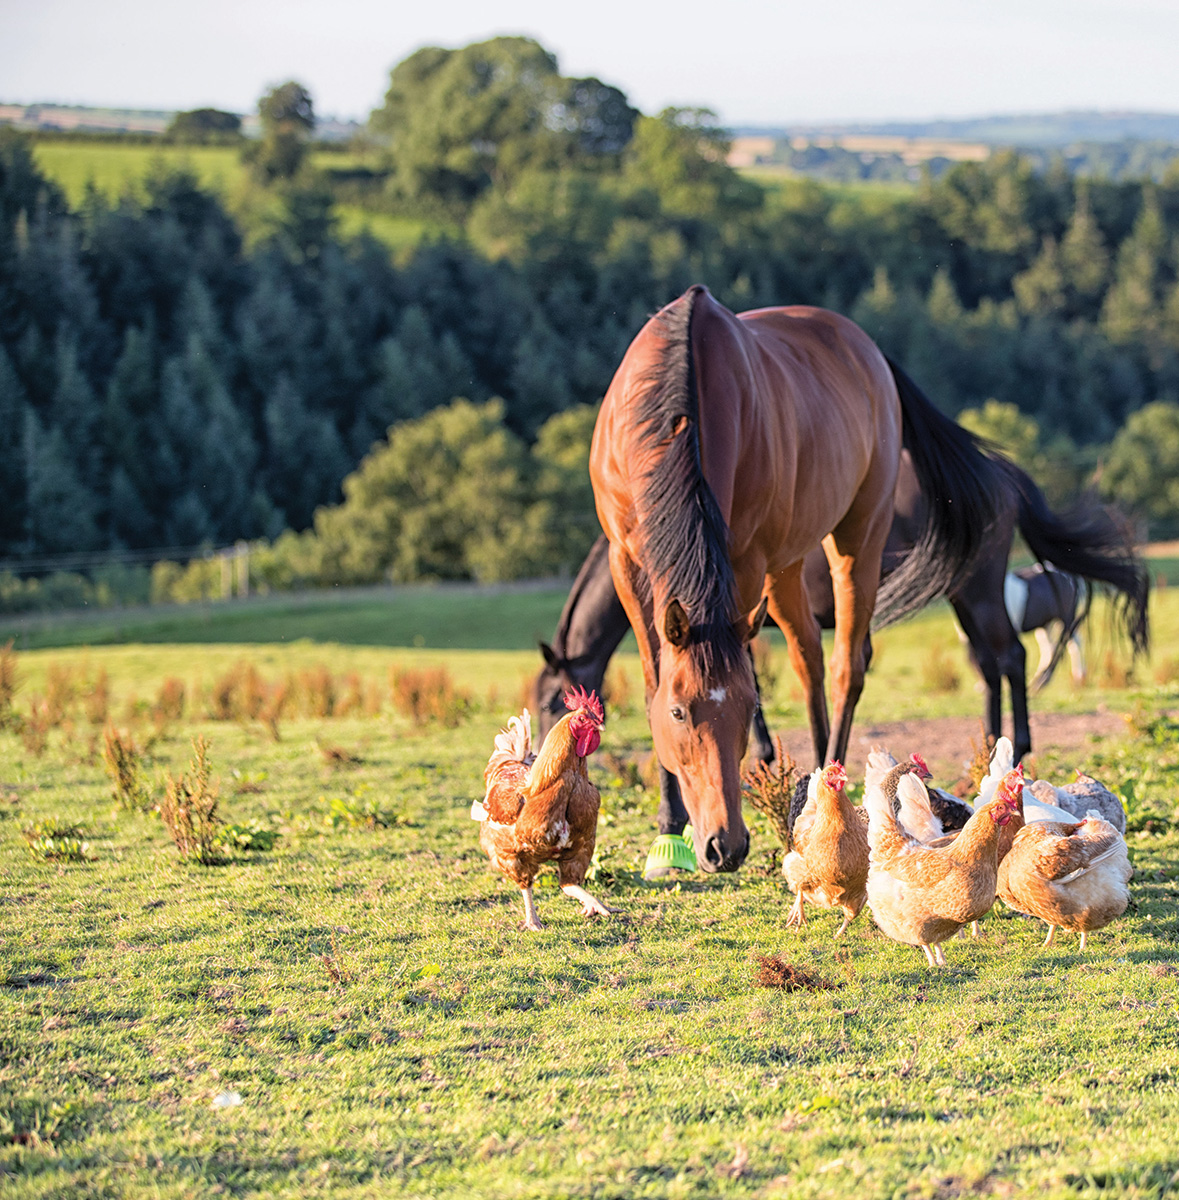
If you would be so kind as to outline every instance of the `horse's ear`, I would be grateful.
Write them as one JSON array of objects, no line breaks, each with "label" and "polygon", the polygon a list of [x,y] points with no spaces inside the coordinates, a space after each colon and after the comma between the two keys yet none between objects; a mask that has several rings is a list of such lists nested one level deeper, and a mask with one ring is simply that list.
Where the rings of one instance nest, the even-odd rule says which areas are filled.
[{"label": "horse's ear", "polygon": [[669,643],[679,648],[683,648],[688,643],[690,631],[690,623],[686,612],[678,600],[674,598],[666,608],[663,621],[664,636]]},{"label": "horse's ear", "polygon": [[768,605],[768,597],[763,595],[759,603],[749,614],[738,619],[734,625],[734,630],[738,638],[743,645],[749,643],[759,632],[766,618]]},{"label": "horse's ear", "polygon": [[551,645],[542,640],[538,642],[540,651],[545,662],[549,668],[555,671],[560,670],[559,661]]}]

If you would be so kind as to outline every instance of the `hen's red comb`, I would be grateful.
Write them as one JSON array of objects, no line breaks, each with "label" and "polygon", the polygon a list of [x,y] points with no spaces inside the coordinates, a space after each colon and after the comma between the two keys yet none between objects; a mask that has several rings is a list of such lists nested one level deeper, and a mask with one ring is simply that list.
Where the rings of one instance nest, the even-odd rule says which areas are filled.
[{"label": "hen's red comb", "polygon": [[833,760],[823,770],[823,781],[833,790],[838,792],[845,788],[847,783],[847,772],[840,762]]},{"label": "hen's red comb", "polygon": [[932,777],[932,773],[923,757],[917,753],[912,753],[910,757],[911,762],[915,765],[922,774],[924,778],[928,778]]},{"label": "hen's red comb", "polygon": [[596,693],[591,690],[587,691],[580,687],[574,687],[565,693],[563,700],[566,708],[572,712],[583,710],[587,711],[596,721],[600,725],[604,723],[604,712],[602,704]]}]

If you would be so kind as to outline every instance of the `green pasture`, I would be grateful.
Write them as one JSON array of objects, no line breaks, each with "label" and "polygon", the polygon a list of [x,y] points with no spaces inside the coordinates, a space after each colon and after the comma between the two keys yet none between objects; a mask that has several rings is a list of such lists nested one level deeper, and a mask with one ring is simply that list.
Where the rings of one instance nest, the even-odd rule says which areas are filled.
[{"label": "green pasture", "polygon": [[[1039,765],[1061,779],[1086,766],[1129,799],[1134,906],[1081,954],[1070,937],[1042,950],[1039,924],[996,909],[979,940],[950,943],[947,970],[929,972],[919,951],[887,942],[864,913],[838,945],[833,917],[816,911],[801,932],[783,928],[788,902],[768,826],[752,812],[753,852],[739,875],[645,884],[639,874],[653,826],[655,795],[643,783],[648,745],[634,653],[622,656],[603,747],[590,766],[604,798],[592,890],[618,911],[589,922],[547,882],[537,890],[544,933],[523,935],[518,892],[488,869],[468,814],[494,734],[539,661],[531,641],[555,622],[560,593],[467,594],[438,589],[382,602],[215,608],[169,618],[168,641],[142,641],[152,626],[125,625],[126,643],[18,651],[16,714],[56,689],[67,711],[39,756],[11,725],[0,738],[0,1170],[8,1197],[373,1196],[487,1197],[1164,1196],[1179,1172],[1172,1131],[1179,1116],[1179,839],[1175,801],[1179,737],[1164,713],[1179,695],[1152,682],[1175,638],[1179,607],[1165,591],[1154,601],[1158,655],[1133,688],[1054,682],[1042,705],[1135,713],[1134,731]],[[209,738],[223,820],[281,835],[269,852],[239,850],[215,867],[180,862],[156,814],[119,807],[98,756],[100,713],[88,706],[105,671],[108,715],[145,745],[146,779],[158,799],[164,773],[184,770],[195,733]],[[861,711],[864,721],[977,710],[979,702],[944,609],[884,633]],[[210,719],[225,678],[246,663],[269,685],[327,668],[342,695],[351,676],[376,697],[364,715],[282,718],[277,742],[262,721]],[[458,726],[415,725],[389,705],[389,670],[444,668],[469,700]],[[21,831],[53,820],[83,828],[87,861],[50,862],[32,855]],[[775,953],[830,987],[786,993],[756,984],[756,955]],[[802,721],[780,649],[769,719],[777,729]],[[179,720],[153,720],[152,708],[167,677],[183,682],[187,706]],[[960,667],[958,687],[940,693],[925,686],[931,657]]]},{"label": "green pasture", "polygon": [[[266,197],[254,194],[237,146],[175,146],[132,143],[38,140],[33,143],[38,168],[63,188],[72,207],[79,207],[90,185],[109,200],[138,191],[145,176],[164,167],[190,169],[205,187],[238,204],[248,213],[266,208]],[[335,209],[341,235],[349,237],[367,233],[397,252],[412,248],[425,237],[438,232],[437,223],[368,210],[360,205],[341,203]],[[333,152],[311,153],[312,166],[344,168],[358,159]]]}]

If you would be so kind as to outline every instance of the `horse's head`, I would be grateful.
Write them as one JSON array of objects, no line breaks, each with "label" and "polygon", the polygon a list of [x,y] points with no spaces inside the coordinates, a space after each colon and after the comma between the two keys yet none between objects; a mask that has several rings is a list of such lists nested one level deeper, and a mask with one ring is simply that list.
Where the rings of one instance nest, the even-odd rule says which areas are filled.
[{"label": "horse's head", "polygon": [[540,641],[539,646],[545,664],[533,683],[533,711],[537,714],[539,738],[542,743],[552,727],[567,711],[564,700],[565,693],[578,686],[590,691],[600,692],[602,687],[602,671],[593,656],[567,657],[546,642]]},{"label": "horse's head", "polygon": [[660,642],[659,683],[649,701],[648,717],[657,755],[664,768],[677,776],[683,801],[691,819],[698,858],[705,871],[735,871],[748,855],[749,837],[741,812],[740,768],[757,699],[753,670],[746,648],[766,616],[765,598],[751,614],[734,622],[723,638],[709,638],[706,632],[693,628],[684,607],[674,598],[667,605],[658,624]]}]

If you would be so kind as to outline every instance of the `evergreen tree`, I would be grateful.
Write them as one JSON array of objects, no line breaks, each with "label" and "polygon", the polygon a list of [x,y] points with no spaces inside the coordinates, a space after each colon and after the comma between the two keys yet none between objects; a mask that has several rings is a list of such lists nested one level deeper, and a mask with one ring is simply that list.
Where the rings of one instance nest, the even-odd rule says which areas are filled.
[{"label": "evergreen tree", "polygon": [[335,427],[325,415],[312,411],[287,377],[281,376],[266,406],[265,419],[268,441],[267,492],[279,509],[286,527],[300,530],[310,526],[316,507],[337,501],[339,484],[351,465]]},{"label": "evergreen tree", "polygon": [[38,553],[58,554],[99,548],[102,543],[97,521],[98,507],[97,499],[80,477],[61,430],[56,428],[44,429],[35,414],[28,412],[25,429],[25,455],[27,479],[29,549]]},{"label": "evergreen tree", "polygon": [[23,550],[27,533],[28,510],[27,499],[27,465],[24,450],[25,429],[32,415],[28,407],[27,396],[4,346],[0,342],[0,497],[0,556],[11,556]]}]

